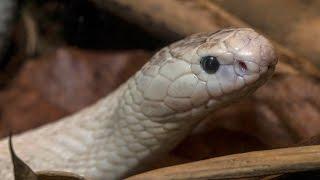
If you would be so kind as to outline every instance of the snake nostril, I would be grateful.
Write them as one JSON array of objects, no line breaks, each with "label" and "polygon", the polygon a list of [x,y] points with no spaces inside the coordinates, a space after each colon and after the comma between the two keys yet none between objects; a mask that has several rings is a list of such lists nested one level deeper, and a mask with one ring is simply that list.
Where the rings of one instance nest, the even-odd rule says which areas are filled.
[{"label": "snake nostril", "polygon": [[248,68],[245,62],[244,62],[240,60],[238,62],[240,68],[242,72],[246,72],[248,69]]}]

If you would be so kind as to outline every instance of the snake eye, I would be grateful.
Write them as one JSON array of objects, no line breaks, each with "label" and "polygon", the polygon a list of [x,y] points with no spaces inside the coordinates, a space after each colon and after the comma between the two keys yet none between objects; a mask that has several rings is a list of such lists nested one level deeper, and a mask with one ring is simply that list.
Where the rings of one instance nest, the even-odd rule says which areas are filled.
[{"label": "snake eye", "polygon": [[200,62],[201,66],[204,70],[206,72],[209,74],[213,74],[214,73],[219,69],[220,65],[220,64],[216,57],[212,56],[205,56],[201,58]]}]

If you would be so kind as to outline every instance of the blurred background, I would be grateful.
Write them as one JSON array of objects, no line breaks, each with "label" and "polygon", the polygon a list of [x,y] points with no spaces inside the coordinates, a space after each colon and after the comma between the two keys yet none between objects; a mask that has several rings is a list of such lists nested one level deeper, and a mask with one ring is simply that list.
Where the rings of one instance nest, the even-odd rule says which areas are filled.
[{"label": "blurred background", "polygon": [[204,31],[214,31],[226,27],[251,27],[261,32],[274,41],[280,56],[280,63],[272,80],[256,92],[253,96],[213,114],[196,128],[194,132],[169,155],[156,165],[157,167],[247,151],[293,146],[317,135],[320,131],[320,74],[319,70],[320,44],[320,2],[316,0],[238,0],[202,0],[198,1],[164,0],[145,1],[141,0],[126,1],[106,0],[30,0],[26,1],[2,0],[0,6],[0,137],[6,136],[9,128],[16,134],[59,119],[77,111],[93,103],[100,98],[108,94],[140,68],[156,50],[189,34]]}]

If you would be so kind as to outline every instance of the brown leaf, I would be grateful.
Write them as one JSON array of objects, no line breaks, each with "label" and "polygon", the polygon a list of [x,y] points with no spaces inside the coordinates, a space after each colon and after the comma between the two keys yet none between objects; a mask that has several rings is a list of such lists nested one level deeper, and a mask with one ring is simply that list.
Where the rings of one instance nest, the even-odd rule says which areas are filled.
[{"label": "brown leaf", "polygon": [[14,174],[15,180],[85,180],[84,178],[75,174],[69,172],[55,171],[46,171],[36,172],[36,173],[22,160],[17,156],[14,150],[12,143],[12,137],[13,136],[9,135],[9,147],[13,164]]},{"label": "brown leaf", "polygon": [[14,150],[12,143],[12,138],[10,134],[9,137],[9,147],[11,155],[12,162],[13,164],[14,174],[15,180],[38,180],[37,176],[30,167],[17,156]]},{"label": "brown leaf", "polygon": [[0,136],[5,136],[4,122],[9,122],[14,133],[20,132],[58,119],[81,109],[109,93],[129,77],[147,61],[149,54],[142,51],[128,51],[110,52],[88,51],[69,48],[60,48],[60,49],[34,60],[29,61],[22,67],[21,71],[9,88],[0,92],[0,112],[1,116],[0,125]]},{"label": "brown leaf", "polygon": [[41,180],[86,180],[86,179],[78,175],[71,173],[67,172],[55,171],[44,171],[40,172],[37,172],[38,179]]}]

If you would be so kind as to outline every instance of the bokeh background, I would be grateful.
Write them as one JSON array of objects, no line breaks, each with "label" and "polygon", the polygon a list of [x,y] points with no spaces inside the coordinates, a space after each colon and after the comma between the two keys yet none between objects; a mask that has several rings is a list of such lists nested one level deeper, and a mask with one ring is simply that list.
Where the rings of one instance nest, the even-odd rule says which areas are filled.
[{"label": "bokeh background", "polygon": [[225,27],[252,27],[270,37],[276,45],[280,56],[280,63],[272,80],[250,97],[221,110],[213,114],[200,124],[190,136],[165,158],[154,166],[158,167],[224,155],[257,150],[294,146],[320,133],[320,67],[320,2],[316,0],[245,0],[181,1],[177,0],[167,1],[119,1],[120,5],[111,0],[45,0],[12,1],[12,6],[0,12],[6,15],[5,27],[0,36],[1,59],[0,64],[0,136],[5,137],[10,129],[13,133],[19,133],[59,119],[72,113],[76,112],[108,94],[140,68],[156,50],[189,34],[201,31],[213,31]]}]

